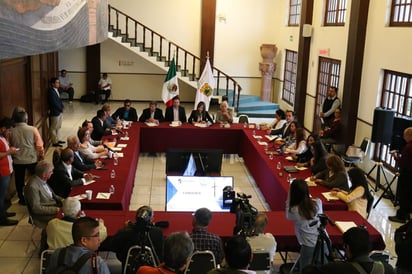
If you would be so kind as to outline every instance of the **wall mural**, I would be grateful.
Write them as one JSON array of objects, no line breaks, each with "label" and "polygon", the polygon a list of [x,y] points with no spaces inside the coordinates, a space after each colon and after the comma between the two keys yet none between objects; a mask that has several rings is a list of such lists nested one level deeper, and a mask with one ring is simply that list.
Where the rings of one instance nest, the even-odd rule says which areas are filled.
[{"label": "wall mural", "polygon": [[108,4],[106,0],[0,0],[0,59],[38,54],[72,48],[82,47],[102,42],[107,38],[108,21]]}]

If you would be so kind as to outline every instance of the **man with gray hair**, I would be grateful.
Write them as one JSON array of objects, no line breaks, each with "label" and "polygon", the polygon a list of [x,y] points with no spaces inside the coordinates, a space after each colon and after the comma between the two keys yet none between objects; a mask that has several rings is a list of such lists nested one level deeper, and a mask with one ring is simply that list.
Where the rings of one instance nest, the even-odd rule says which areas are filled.
[{"label": "man with gray hair", "polygon": [[67,137],[67,147],[71,149],[73,151],[74,157],[72,164],[75,168],[81,171],[86,171],[92,169],[97,169],[102,168],[103,164],[99,159],[95,160],[91,159],[83,154],[79,151],[80,145],[80,141],[78,137],[74,135],[72,135]]},{"label": "man with gray hair", "polygon": [[[72,231],[72,227],[74,222],[82,215],[81,210],[81,204],[79,200],[72,197],[67,197],[63,202],[63,206],[62,208],[63,214],[62,218],[55,218],[49,221],[46,230],[47,236],[47,240],[48,248],[55,249],[73,244]],[[99,227],[100,239],[103,241],[107,236],[107,230],[104,224],[103,219],[99,219]]]},{"label": "man with gray hair", "polygon": [[28,120],[28,115],[24,108],[20,107],[16,107],[13,113],[13,118],[16,124],[11,137],[11,144],[15,147],[19,149],[17,153],[13,155],[13,167],[15,174],[15,179],[16,189],[19,200],[19,204],[25,205],[25,201],[23,195],[23,190],[25,183],[25,175],[27,169],[32,176],[35,171],[35,167],[39,159],[44,159],[44,154],[43,141],[37,128],[27,124]]},{"label": "man with gray hair", "polygon": [[212,213],[209,209],[205,208],[200,208],[194,213],[192,223],[193,229],[191,235],[195,250],[201,251],[206,250],[213,252],[217,264],[220,264],[224,256],[223,246],[221,238],[217,235],[207,231],[207,228],[212,218]]},{"label": "man with gray hair", "polygon": [[[268,223],[268,216],[264,213],[260,212],[256,217],[255,221],[253,225],[253,236],[247,237],[247,241],[248,241],[252,249],[252,253],[257,251],[260,252],[266,252],[270,254],[271,266],[275,255],[276,249],[277,244],[274,237],[271,233],[264,233],[265,229]],[[267,270],[265,271],[256,271],[256,273],[267,273],[267,274],[271,273],[271,270]]]}]

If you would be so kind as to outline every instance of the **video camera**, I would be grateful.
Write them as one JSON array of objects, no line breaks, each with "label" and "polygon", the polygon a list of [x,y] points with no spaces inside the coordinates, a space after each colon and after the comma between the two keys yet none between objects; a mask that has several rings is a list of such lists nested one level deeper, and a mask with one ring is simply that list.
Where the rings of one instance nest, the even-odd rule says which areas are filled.
[{"label": "video camera", "polygon": [[237,193],[237,198],[234,198],[230,208],[230,212],[236,214],[236,224],[234,230],[234,235],[240,235],[249,236],[253,235],[253,227],[258,211],[256,208],[249,203],[249,198],[253,197],[251,195],[247,195],[243,193]]}]

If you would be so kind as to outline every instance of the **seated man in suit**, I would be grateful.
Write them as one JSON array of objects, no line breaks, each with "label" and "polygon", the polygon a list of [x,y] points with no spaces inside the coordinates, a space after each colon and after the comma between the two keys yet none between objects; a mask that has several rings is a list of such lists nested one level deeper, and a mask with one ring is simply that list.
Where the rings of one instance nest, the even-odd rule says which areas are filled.
[{"label": "seated man in suit", "polygon": [[111,129],[109,128],[105,128],[104,123],[104,122],[106,119],[106,114],[104,110],[101,109],[97,111],[97,115],[92,119],[93,128],[94,128],[93,132],[91,132],[91,136],[93,140],[101,140],[103,136],[112,134],[111,133]]},{"label": "seated man in suit", "polygon": [[102,168],[103,164],[99,159],[95,160],[89,158],[80,152],[79,153],[80,142],[78,137],[74,135],[67,137],[67,147],[71,149],[73,151],[74,155],[74,159],[72,165],[77,169],[81,171],[86,171],[92,169],[97,169]]},{"label": "seated man in suit", "polygon": [[272,130],[270,133],[272,135],[279,135],[283,138],[290,135],[290,129],[289,127],[293,120],[294,122],[295,120],[295,115],[293,111],[291,110],[287,110],[286,113],[286,121],[281,128]]},{"label": "seated man in suit", "polygon": [[87,181],[92,180],[92,175],[87,173],[83,173],[72,166],[74,159],[74,152],[69,148],[67,148],[62,151],[60,155],[61,159],[55,167],[53,174],[48,181],[48,183],[53,190],[59,195],[65,198],[69,196],[72,186],[83,185]]},{"label": "seated man in suit", "polygon": [[116,120],[118,118],[122,120],[136,122],[138,121],[138,118],[137,113],[135,108],[131,107],[131,101],[128,99],[127,98],[124,102],[124,106],[117,109],[115,113],[111,116]]},{"label": "seated man in suit", "polygon": [[24,195],[29,211],[34,223],[38,227],[45,228],[48,222],[55,217],[59,210],[62,204],[63,198],[55,194],[52,190],[47,183],[47,181],[53,173],[53,165],[43,160],[43,161],[38,162],[35,168],[35,175],[31,177],[28,183],[24,189]]},{"label": "seated man in suit", "polygon": [[174,121],[179,121],[182,123],[186,122],[188,120],[187,119],[184,107],[180,106],[180,98],[177,96],[176,95],[173,99],[173,105],[169,107],[166,108],[165,115],[165,121],[171,122]]},{"label": "seated man in suit", "polygon": [[157,108],[157,102],[153,101],[152,100],[149,104],[149,108],[144,109],[141,116],[140,115],[139,121],[142,122],[156,123],[157,124],[160,122],[164,121],[164,118],[161,109]]},{"label": "seated man in suit", "polygon": [[[63,214],[62,218],[55,218],[49,221],[46,229],[47,239],[48,248],[53,250],[59,248],[67,246],[73,244],[72,234],[71,233],[73,224],[81,215],[81,205],[80,201],[76,198],[72,197],[67,197],[63,202],[62,210]],[[107,236],[107,230],[104,224],[103,219],[99,219],[99,227],[100,239],[103,241]]]}]

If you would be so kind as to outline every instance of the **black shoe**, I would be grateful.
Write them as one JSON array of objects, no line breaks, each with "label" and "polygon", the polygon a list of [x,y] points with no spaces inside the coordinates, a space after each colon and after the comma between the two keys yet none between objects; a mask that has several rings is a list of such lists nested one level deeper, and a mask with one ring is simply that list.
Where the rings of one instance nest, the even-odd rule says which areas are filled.
[{"label": "black shoe", "polygon": [[16,213],[14,212],[6,212],[6,216],[9,217],[17,216],[16,215]]},{"label": "black shoe", "polygon": [[408,221],[405,219],[399,218],[399,217],[395,215],[396,216],[389,216],[388,219],[393,222],[401,223],[405,223]]},{"label": "black shoe", "polygon": [[51,145],[54,147],[63,147],[61,144],[57,143]]},{"label": "black shoe", "polygon": [[59,140],[58,143],[61,144],[65,144],[65,141]]},{"label": "black shoe", "polygon": [[23,200],[19,200],[18,204],[19,203],[21,205],[26,206],[26,202]]},{"label": "black shoe", "polygon": [[16,220],[6,219],[6,221],[0,222],[0,226],[13,226],[18,224],[18,221]]}]

